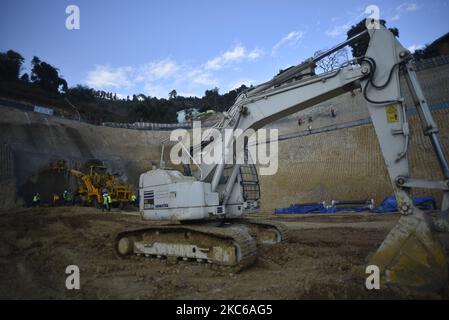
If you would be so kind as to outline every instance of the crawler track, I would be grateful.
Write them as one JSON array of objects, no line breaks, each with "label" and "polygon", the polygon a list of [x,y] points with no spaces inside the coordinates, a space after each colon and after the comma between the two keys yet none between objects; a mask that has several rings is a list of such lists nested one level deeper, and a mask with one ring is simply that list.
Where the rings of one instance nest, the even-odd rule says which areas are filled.
[{"label": "crawler track", "polygon": [[257,243],[249,233],[246,227],[241,225],[227,225],[223,227],[215,227],[200,225],[181,226],[175,225],[157,226],[134,230],[126,231],[118,234],[115,239],[115,246],[117,254],[121,257],[133,255],[148,257],[155,256],[155,257],[188,260],[210,263],[218,266],[235,271],[239,271],[249,266],[254,263],[257,257]]},{"label": "crawler track", "polygon": [[[236,220],[236,223],[241,224],[248,226],[251,231],[251,235],[257,239],[258,244],[273,244],[281,242],[289,242],[289,233],[287,228],[283,223],[267,220],[245,219]],[[266,232],[271,233],[270,235]]]}]

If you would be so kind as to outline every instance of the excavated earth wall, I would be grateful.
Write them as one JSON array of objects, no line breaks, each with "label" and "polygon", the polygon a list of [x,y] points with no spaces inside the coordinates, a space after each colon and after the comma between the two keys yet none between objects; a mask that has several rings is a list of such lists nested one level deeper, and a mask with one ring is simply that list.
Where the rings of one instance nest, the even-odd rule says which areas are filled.
[{"label": "excavated earth wall", "polygon": [[[268,128],[277,128],[285,139],[279,142],[279,171],[273,176],[261,176],[262,210],[270,215],[276,207],[284,207],[294,203],[337,200],[354,200],[373,197],[377,204],[392,191],[373,126],[367,122],[363,123],[363,119],[369,120],[366,104],[359,92],[354,92],[333,99],[271,124]],[[18,205],[29,204],[34,193],[41,192],[43,202],[49,201],[53,192],[61,191],[67,184],[67,177],[56,177],[49,172],[49,164],[54,160],[65,159],[70,167],[81,168],[92,159],[102,160],[112,173],[118,173],[128,182],[137,187],[139,174],[149,169],[160,160],[161,143],[169,137],[170,131],[144,131],[97,126],[16,109],[0,106],[0,196],[0,209],[7,209]],[[417,73],[430,105],[436,107],[433,114],[440,128],[440,137],[445,152],[449,155],[449,63],[424,69]],[[419,178],[441,178],[440,171],[428,139],[422,135],[417,116],[410,116],[413,133],[409,157],[413,176]],[[298,126],[298,116],[306,120],[310,115],[314,119],[311,123],[314,133],[310,135],[305,134],[308,122]],[[329,109],[334,108],[338,116],[331,118]],[[170,143],[165,149],[165,159],[168,159]],[[439,197],[436,192],[419,193]],[[406,102],[411,106],[410,97],[406,94]],[[347,128],[338,129],[337,124]]]}]

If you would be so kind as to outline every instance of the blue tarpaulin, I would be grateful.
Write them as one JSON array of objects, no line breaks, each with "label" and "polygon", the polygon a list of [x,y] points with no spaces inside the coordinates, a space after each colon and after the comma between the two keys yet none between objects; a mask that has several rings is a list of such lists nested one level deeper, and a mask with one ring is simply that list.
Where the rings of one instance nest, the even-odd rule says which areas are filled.
[{"label": "blue tarpaulin", "polygon": [[[360,212],[369,211],[368,206],[354,207],[346,207],[326,206],[322,203],[310,203],[306,204],[294,204],[287,208],[275,208],[275,214],[296,214],[319,213],[326,213],[349,212]],[[398,211],[396,200],[394,196],[387,196],[383,201],[380,206],[370,211],[371,212],[381,213],[394,212]],[[414,205],[422,209],[427,210],[432,210],[436,208],[435,198],[431,197],[413,197],[413,201]]]},{"label": "blue tarpaulin", "polygon": [[298,204],[292,205],[287,208],[275,208],[275,214],[295,214],[318,213],[327,213],[348,212],[360,212],[369,210],[365,207],[334,207],[336,206],[330,207],[326,207],[321,203],[314,204]]},{"label": "blue tarpaulin", "polygon": [[[380,213],[393,212],[397,212],[398,210],[396,199],[394,196],[387,196],[383,201],[380,206],[372,210],[373,212]],[[413,197],[413,201],[414,205],[422,209],[427,210],[434,210],[436,207],[436,203],[434,198],[432,197]]]},{"label": "blue tarpaulin", "polygon": [[369,211],[369,207],[368,209],[365,205],[364,207],[331,207],[327,208],[327,213],[348,212],[358,212]]},{"label": "blue tarpaulin", "polygon": [[305,204],[303,205],[299,204],[291,205],[290,207],[286,208],[276,208],[275,210],[275,214],[295,214],[316,213],[325,213],[328,211],[327,210],[322,203],[318,203],[314,204]]}]

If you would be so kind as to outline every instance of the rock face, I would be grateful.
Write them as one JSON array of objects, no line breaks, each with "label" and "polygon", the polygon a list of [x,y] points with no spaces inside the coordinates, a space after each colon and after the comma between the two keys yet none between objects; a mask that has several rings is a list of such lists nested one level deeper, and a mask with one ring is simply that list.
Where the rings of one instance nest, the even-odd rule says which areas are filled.
[{"label": "rock face", "polygon": [[141,131],[103,127],[31,113],[5,107],[1,107],[2,115],[0,122],[0,150],[1,160],[0,175],[2,196],[0,202],[0,208],[8,208],[21,200],[29,204],[34,193],[40,191],[42,201],[46,202],[56,186],[64,185],[64,177],[55,177],[48,172],[50,162],[59,159],[67,160],[69,166],[82,168],[85,164],[93,159],[102,160],[112,173],[117,173],[130,183],[137,186],[140,173],[150,169],[153,163],[159,163],[161,142],[170,134],[166,131]]}]

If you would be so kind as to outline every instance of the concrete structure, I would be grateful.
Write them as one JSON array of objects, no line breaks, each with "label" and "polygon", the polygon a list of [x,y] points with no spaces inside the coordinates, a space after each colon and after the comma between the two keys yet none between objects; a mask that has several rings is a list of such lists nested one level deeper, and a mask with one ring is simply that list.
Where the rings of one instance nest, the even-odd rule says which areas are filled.
[{"label": "concrete structure", "polygon": [[199,114],[199,110],[195,108],[187,108],[189,109],[184,109],[177,112],[177,119],[178,123],[182,124],[186,122],[192,121],[192,120],[195,116]]}]

